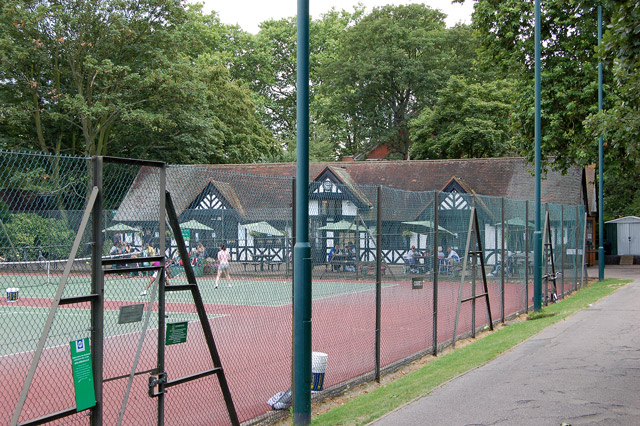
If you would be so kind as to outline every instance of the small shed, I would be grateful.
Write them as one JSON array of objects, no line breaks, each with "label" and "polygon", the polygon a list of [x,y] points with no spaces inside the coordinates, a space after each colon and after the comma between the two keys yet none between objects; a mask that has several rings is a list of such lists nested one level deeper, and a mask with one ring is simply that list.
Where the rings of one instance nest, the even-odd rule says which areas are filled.
[{"label": "small shed", "polygon": [[615,244],[617,239],[617,255],[640,255],[640,217],[631,216],[624,217],[605,222],[609,226],[607,227],[615,226],[615,233],[618,237],[611,243]]}]

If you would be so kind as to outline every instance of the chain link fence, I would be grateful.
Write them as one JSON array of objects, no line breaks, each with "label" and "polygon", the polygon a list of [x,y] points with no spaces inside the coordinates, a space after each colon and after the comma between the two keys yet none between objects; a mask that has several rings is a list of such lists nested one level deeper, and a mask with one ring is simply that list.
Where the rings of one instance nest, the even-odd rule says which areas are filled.
[{"label": "chain link fence", "polygon": [[[217,367],[206,335],[210,327],[240,423],[267,423],[289,412],[271,410],[266,400],[291,386],[295,180],[289,176],[259,176],[214,166],[152,166],[134,163],[105,163],[100,172],[90,158],[0,152],[0,278],[5,294],[0,303],[0,371],[6,380],[0,402],[0,423],[25,423],[47,416],[54,422],[90,424],[92,410],[75,411],[77,403],[70,346],[81,339],[103,354],[92,378],[101,383],[96,399],[104,424],[157,424],[160,416],[168,424],[232,424],[219,376],[202,374]],[[320,180],[309,183],[309,198],[314,356],[325,358],[323,382],[314,381],[315,390],[330,394],[352,384],[368,380],[490,326],[489,307],[493,324],[525,312],[532,307],[534,203],[458,192],[406,191],[385,187]],[[541,219],[546,229],[543,291],[547,300],[554,277],[560,299],[583,284],[585,215],[583,206],[544,205]],[[104,307],[96,320],[94,302],[97,255],[104,270]],[[101,186],[100,230],[93,229],[96,216],[84,212],[98,182]],[[165,189],[169,193],[180,225],[180,236],[175,235],[162,209]],[[165,372],[167,382],[189,378],[158,396],[157,382]],[[177,291],[189,285],[187,261],[196,276],[198,292]],[[166,287],[160,284],[161,266],[150,258],[165,255]],[[203,327],[198,314],[198,297],[202,302],[209,327]],[[177,241],[184,240],[189,257],[181,258]],[[185,337],[168,336],[181,327]]]}]

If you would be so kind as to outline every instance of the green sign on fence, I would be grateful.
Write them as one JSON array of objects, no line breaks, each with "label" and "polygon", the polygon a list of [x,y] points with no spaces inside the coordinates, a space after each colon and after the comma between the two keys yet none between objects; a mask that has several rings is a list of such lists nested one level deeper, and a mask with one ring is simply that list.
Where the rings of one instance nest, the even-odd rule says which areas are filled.
[{"label": "green sign on fence", "polygon": [[191,234],[191,230],[189,229],[181,229],[182,236],[184,240],[185,241],[189,241],[190,239]]},{"label": "green sign on fence", "polygon": [[165,344],[170,345],[182,343],[186,342],[187,336],[188,322],[184,321],[186,322],[168,323],[166,327],[166,337]]},{"label": "green sign on fence", "polygon": [[96,405],[94,389],[94,383],[89,338],[85,338],[70,342],[71,357],[72,365],[72,371],[74,382],[76,405],[77,412],[90,408]]}]

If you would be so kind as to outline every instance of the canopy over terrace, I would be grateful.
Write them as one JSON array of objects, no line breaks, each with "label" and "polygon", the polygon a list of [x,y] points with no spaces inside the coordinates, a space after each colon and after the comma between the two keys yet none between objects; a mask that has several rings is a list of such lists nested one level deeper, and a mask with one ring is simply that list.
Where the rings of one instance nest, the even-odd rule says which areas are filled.
[{"label": "canopy over terrace", "polygon": [[141,230],[135,227],[120,223],[113,225],[103,230],[106,232],[123,232],[127,233],[140,232]]},{"label": "canopy over terrace", "polygon": [[[413,221],[401,222],[404,224],[410,225],[421,226],[429,229],[433,229],[434,227],[433,222],[428,220],[424,220],[422,221]],[[438,231],[447,233],[451,235],[455,235],[454,233],[441,226],[438,226]]]},{"label": "canopy over terrace", "polygon": [[318,228],[318,230],[348,232],[348,231],[355,232],[369,232],[369,229],[365,227],[349,221],[343,220],[334,223],[330,223],[324,226]]},{"label": "canopy over terrace", "polygon": [[197,221],[192,219],[186,222],[180,224],[180,228],[182,229],[201,230],[209,231],[213,231],[213,228],[212,228]]},{"label": "canopy over terrace", "polygon": [[240,226],[250,232],[255,232],[275,236],[280,236],[285,235],[285,232],[279,230],[272,226],[266,221],[257,222],[241,225]]}]

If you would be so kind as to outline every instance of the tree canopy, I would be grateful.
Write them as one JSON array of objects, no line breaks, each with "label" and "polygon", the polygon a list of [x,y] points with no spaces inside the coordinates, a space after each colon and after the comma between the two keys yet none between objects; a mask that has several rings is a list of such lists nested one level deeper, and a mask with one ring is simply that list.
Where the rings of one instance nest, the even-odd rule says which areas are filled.
[{"label": "tree canopy", "polygon": [[[190,54],[190,43],[196,31],[209,32],[197,18],[199,12],[185,8],[179,0],[90,0],[49,2],[42,0],[7,0],[0,10],[0,94],[3,110],[0,121],[5,146],[39,150],[45,152],[93,155],[117,152],[121,155],[141,156],[150,155],[171,161],[177,146],[203,154],[213,136],[224,147],[224,151],[201,159],[224,161],[250,161],[255,153],[272,152],[275,144],[257,121],[247,92],[231,80],[226,69],[216,65],[216,58]],[[247,126],[238,133],[238,126],[228,117],[235,112],[246,119]],[[189,152],[177,157],[183,160],[192,156]]]},{"label": "tree canopy", "polygon": [[440,91],[436,105],[432,108],[425,108],[416,119],[411,122],[411,138],[413,142],[411,149],[411,159],[500,157],[513,152],[512,143],[513,136],[510,130],[509,117],[513,110],[510,101],[514,94],[513,88],[509,81],[468,82],[463,78],[455,76],[450,78],[447,86]]},{"label": "tree canopy", "polygon": [[[264,21],[256,35],[220,21],[216,13],[204,14],[201,6],[174,0],[5,0],[0,6],[0,148],[84,155],[105,154],[157,159],[175,163],[222,163],[296,160],[296,21],[294,17]],[[312,160],[336,160],[343,156],[361,154],[380,144],[386,144],[394,158],[430,159],[510,155],[518,153],[533,160],[534,92],[534,3],[517,0],[476,0],[472,24],[445,28],[443,13],[421,4],[378,7],[369,12],[361,4],[350,11],[334,9],[310,20],[310,151]],[[615,215],[640,209],[640,158],[637,141],[640,135],[639,72],[639,7],[636,1],[549,0],[542,3],[542,158],[553,158],[551,166],[563,170],[596,162],[598,137],[602,134],[606,142],[607,205]],[[597,113],[597,61],[605,64],[605,109]],[[597,49],[597,5],[604,5],[605,33],[602,47]],[[613,184],[627,178],[626,186]]]}]

